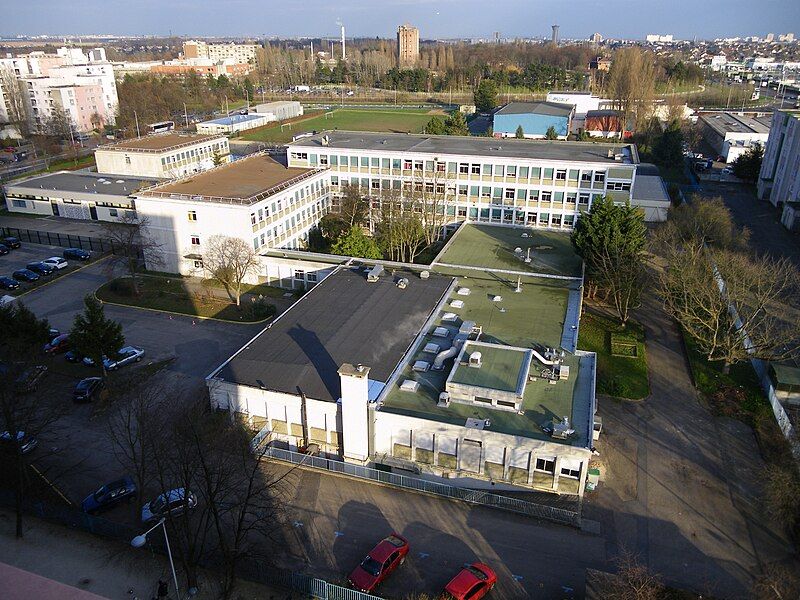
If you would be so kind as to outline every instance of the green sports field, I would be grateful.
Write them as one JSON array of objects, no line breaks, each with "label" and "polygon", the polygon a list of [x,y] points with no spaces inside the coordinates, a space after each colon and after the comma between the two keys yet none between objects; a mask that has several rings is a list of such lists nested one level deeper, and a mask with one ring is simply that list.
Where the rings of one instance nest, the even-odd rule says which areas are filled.
[{"label": "green sports field", "polygon": [[281,143],[290,142],[293,136],[305,132],[339,129],[338,130],[413,133],[419,133],[433,115],[443,115],[443,111],[405,110],[364,110],[336,109],[326,117],[322,114],[284,126],[282,131],[279,123],[242,135],[243,140]]}]

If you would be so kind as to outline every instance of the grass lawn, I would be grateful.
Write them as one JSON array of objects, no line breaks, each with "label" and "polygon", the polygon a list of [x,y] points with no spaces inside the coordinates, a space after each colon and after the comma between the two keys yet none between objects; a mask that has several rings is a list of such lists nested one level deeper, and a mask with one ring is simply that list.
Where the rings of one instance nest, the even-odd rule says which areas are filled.
[{"label": "grass lawn", "polygon": [[[647,370],[647,362],[644,341],[644,330],[639,323],[629,320],[627,327],[623,330],[615,319],[599,315],[587,310],[581,318],[579,332],[578,349],[597,352],[597,391],[602,394],[636,400],[645,398],[650,392]],[[611,338],[613,333],[628,338],[636,344],[636,357],[611,355]]]},{"label": "grass lawn", "polygon": [[222,299],[210,291],[190,291],[185,284],[186,280],[179,277],[168,278],[164,277],[141,277],[140,282],[140,296],[132,296],[126,288],[127,278],[119,278],[103,284],[96,292],[96,296],[103,301],[144,308],[167,311],[193,316],[208,317],[237,322],[259,322],[274,314],[274,306],[269,314],[263,311],[255,310],[247,303],[243,302],[241,307],[237,307],[226,299]]},{"label": "grass lawn", "polygon": [[304,132],[339,129],[339,130],[414,133],[420,133],[431,117],[437,114],[441,116],[444,112],[436,110],[429,111],[419,110],[368,110],[336,109],[326,119],[325,114],[294,122],[291,128],[285,126],[282,132],[279,124],[263,128],[241,136],[241,140],[281,143],[290,142],[293,136]]}]

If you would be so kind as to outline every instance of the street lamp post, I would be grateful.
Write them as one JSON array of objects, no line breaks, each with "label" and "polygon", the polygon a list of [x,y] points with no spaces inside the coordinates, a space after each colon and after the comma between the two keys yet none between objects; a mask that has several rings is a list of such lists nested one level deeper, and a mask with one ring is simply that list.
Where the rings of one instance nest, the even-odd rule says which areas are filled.
[{"label": "street lamp post", "polygon": [[178,583],[170,546],[164,518],[161,518],[159,522],[144,533],[134,537],[131,541],[131,545],[136,548],[140,548],[144,546],[147,540],[147,535],[159,526],[163,527],[167,550],[175,588],[176,597],[179,597],[178,590]]}]

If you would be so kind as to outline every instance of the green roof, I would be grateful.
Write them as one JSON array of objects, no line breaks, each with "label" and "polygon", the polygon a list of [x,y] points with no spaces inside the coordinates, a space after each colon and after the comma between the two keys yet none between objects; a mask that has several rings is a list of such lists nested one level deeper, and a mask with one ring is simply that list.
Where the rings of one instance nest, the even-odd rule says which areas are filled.
[{"label": "green roof", "polygon": [[[538,273],[571,277],[580,277],[582,261],[572,248],[569,234],[565,232],[553,232],[527,228],[465,223],[458,230],[434,262],[450,265],[512,271],[523,273]],[[530,262],[524,262],[530,249]],[[514,253],[517,248],[521,249],[521,254]]]},{"label": "green roof", "polygon": [[456,366],[451,382],[459,384],[516,393],[520,379],[527,366],[528,352],[523,349],[492,345],[476,344],[468,342],[463,353],[464,360],[474,352],[481,352],[481,366],[477,368],[461,363]]},{"label": "green roof", "polygon": [[800,367],[792,365],[777,363],[770,363],[775,375],[778,383],[786,385],[796,385],[800,386]]}]

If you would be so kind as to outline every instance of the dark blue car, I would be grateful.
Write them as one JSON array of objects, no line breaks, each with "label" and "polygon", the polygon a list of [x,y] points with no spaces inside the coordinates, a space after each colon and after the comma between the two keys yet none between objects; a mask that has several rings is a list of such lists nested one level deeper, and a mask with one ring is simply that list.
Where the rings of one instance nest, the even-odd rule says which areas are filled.
[{"label": "dark blue car", "polygon": [[22,281],[31,282],[39,280],[39,275],[32,271],[28,269],[20,269],[13,272],[12,277],[17,280]]},{"label": "dark blue car", "polygon": [[136,486],[131,477],[127,476],[102,486],[83,500],[81,506],[84,513],[95,513],[109,509],[123,501],[133,499],[136,493]]},{"label": "dark blue car", "polygon": [[66,259],[83,260],[87,260],[91,257],[89,252],[79,248],[68,248],[63,251],[63,257]]},{"label": "dark blue car", "polygon": [[43,262],[38,261],[27,264],[27,269],[28,269],[37,273],[40,275],[49,275],[56,271],[54,267]]},{"label": "dark blue car", "polygon": [[0,288],[10,290],[19,289],[19,283],[13,279],[9,277],[0,277]]},{"label": "dark blue car", "polygon": [[0,255],[5,255],[9,253],[10,251],[10,249],[5,245],[1,243],[0,244]]}]

